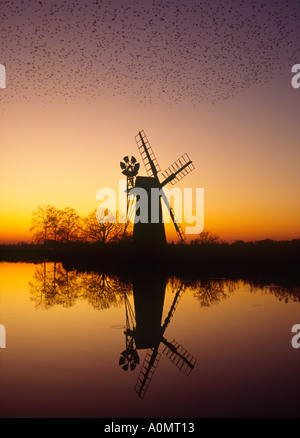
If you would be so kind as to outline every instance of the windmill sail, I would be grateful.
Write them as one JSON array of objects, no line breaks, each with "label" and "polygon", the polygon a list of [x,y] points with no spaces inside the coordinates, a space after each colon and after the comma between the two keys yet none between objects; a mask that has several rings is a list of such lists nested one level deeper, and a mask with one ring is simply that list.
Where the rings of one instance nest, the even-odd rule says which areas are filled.
[{"label": "windmill sail", "polygon": [[162,342],[166,345],[162,352],[164,354],[172,361],[178,369],[188,376],[194,368],[195,364],[197,360],[181,346],[178,342],[174,340],[170,343],[166,339],[162,338]]},{"label": "windmill sail", "polygon": [[181,226],[176,217],[174,211],[169,202],[163,191],[162,192],[162,197],[167,208],[169,212],[176,231],[178,235],[182,242],[186,241],[186,237]]},{"label": "windmill sail", "polygon": [[[149,346],[137,379],[134,389],[140,398],[144,398],[145,394],[148,389],[160,359],[163,353],[182,372],[188,376],[194,368],[196,361],[196,359],[189,353],[180,344],[175,341],[169,342],[164,336],[165,331],[171,320],[176,310],[182,296],[185,290],[184,284],[181,282],[172,288],[174,293],[176,288],[176,292],[174,295],[173,300],[163,324],[161,326],[161,320],[163,303],[160,299],[160,309],[158,313],[161,315],[158,321],[155,322],[155,327],[152,327],[152,335],[150,332],[151,344],[147,343]],[[131,333],[135,336],[135,340],[137,341],[137,331]],[[139,319],[145,319],[145,315],[140,314]],[[159,351],[162,342],[163,351],[159,353]],[[145,312],[149,313],[148,307]],[[135,343],[138,350],[137,342]],[[165,287],[163,291],[165,295]],[[138,320],[136,326],[138,328]]]},{"label": "windmill sail", "polygon": [[184,291],[184,287],[182,283],[181,283],[175,295],[171,306],[169,310],[169,312],[166,318],[162,327],[163,331],[164,332],[169,324],[172,317],[175,312],[180,300],[182,295]]},{"label": "windmill sail", "polygon": [[173,185],[175,184],[194,169],[194,166],[192,162],[187,154],[184,154],[170,166],[165,171],[161,173],[165,179],[163,183],[161,183],[160,187],[162,187],[168,183],[169,183]]},{"label": "windmill sail", "polygon": [[148,350],[144,360],[144,362],[141,370],[136,384],[134,388],[140,398],[144,398],[145,393],[152,379],[154,373],[157,367],[161,355],[158,351],[157,347]]},{"label": "windmill sail", "polygon": [[148,175],[150,177],[157,177],[157,175],[160,170],[158,163],[144,131],[140,131],[138,135],[136,136],[135,137],[138,148],[145,167]]}]

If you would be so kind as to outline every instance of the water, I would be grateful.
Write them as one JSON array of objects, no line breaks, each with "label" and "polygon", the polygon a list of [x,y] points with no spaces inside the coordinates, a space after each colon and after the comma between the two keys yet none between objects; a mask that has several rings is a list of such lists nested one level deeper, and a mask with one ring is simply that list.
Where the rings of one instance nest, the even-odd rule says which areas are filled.
[{"label": "water", "polygon": [[300,322],[300,289],[294,285],[265,284],[239,280],[202,278],[195,280],[158,277],[152,274],[145,278],[126,279],[104,273],[68,271],[59,263],[4,263],[0,264],[0,322],[6,329],[6,349],[0,349],[0,417],[33,417],[172,418],[299,416],[300,396],[300,350],[292,347],[292,326]]}]

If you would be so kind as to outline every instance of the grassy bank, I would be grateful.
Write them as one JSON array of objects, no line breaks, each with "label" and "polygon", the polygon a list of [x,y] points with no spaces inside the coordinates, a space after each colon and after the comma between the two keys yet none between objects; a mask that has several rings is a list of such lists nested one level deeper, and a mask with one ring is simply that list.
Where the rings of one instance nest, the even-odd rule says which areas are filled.
[{"label": "grassy bank", "polygon": [[45,246],[30,244],[0,245],[0,261],[18,262],[61,261],[68,270],[73,268],[85,270],[100,269],[109,272],[120,273],[125,272],[129,274],[140,272],[163,271],[170,275],[187,275],[192,278],[200,275],[231,276],[245,277],[250,276],[283,276],[297,279],[299,269],[300,239],[290,241],[277,241],[267,240],[255,242],[244,242],[209,244],[169,244],[164,248],[150,250],[146,252],[144,248],[137,248],[130,242],[122,242],[103,245],[84,243],[73,243],[68,246],[62,245],[43,247]]}]

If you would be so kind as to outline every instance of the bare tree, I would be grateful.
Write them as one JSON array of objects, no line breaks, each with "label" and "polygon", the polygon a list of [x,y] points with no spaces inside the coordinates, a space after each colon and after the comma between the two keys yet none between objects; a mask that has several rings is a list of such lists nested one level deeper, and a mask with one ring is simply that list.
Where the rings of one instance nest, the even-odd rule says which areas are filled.
[{"label": "bare tree", "polygon": [[218,235],[209,231],[207,231],[203,230],[200,234],[199,232],[199,237],[193,241],[199,244],[215,244],[220,243],[220,239]]},{"label": "bare tree", "polygon": [[53,206],[49,206],[47,211],[48,215],[50,228],[49,229],[49,237],[56,243],[58,239],[61,227],[62,211]]},{"label": "bare tree", "polygon": [[80,232],[80,218],[75,209],[69,207],[65,207],[61,212],[59,232],[59,236],[61,240],[67,244],[71,241],[73,241],[77,239]]},{"label": "bare tree", "polygon": [[38,206],[36,210],[32,214],[32,218],[30,230],[33,234],[34,241],[38,243],[42,243],[46,244],[50,237],[51,227],[51,216],[50,212],[54,207],[49,205],[45,206]]},{"label": "bare tree", "polygon": [[85,240],[104,244],[113,241],[119,240],[122,236],[124,232],[124,224],[120,223],[120,219],[118,213],[116,215],[107,209],[100,210],[95,209],[93,212],[89,213],[87,217],[83,219],[83,225],[82,234]]}]

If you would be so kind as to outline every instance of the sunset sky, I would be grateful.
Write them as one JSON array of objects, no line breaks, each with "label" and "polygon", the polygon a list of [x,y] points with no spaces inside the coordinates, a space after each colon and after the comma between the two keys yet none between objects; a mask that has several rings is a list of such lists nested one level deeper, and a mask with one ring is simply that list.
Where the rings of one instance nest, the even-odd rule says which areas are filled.
[{"label": "sunset sky", "polygon": [[[195,170],[178,183],[178,187],[204,188],[204,226],[226,240],[291,239],[300,237],[300,90],[291,86],[292,66],[300,62],[300,2],[295,0],[279,2],[243,1],[115,1],[75,1],[71,2],[31,1],[23,4],[15,0],[0,3],[0,63],[6,67],[7,87],[0,90],[0,242],[30,241],[32,237],[29,231],[32,212],[40,205],[51,204],[59,208],[74,207],[82,217],[97,207],[96,192],[102,187],[118,188],[121,175],[119,163],[125,155],[133,155],[141,162],[134,136],[141,130],[145,131],[162,171],[186,152],[194,162]],[[140,175],[147,175],[141,163]]]}]

